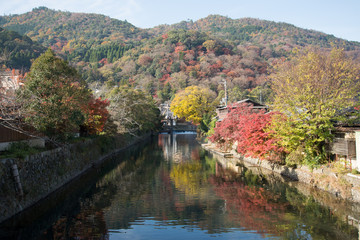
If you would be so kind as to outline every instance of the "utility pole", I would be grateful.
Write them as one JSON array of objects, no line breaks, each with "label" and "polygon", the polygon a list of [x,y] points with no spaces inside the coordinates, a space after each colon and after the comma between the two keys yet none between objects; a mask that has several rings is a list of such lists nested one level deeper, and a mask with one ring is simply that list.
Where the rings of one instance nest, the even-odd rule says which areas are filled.
[{"label": "utility pole", "polygon": [[227,84],[226,79],[223,79],[224,88],[225,94],[224,101],[225,107],[227,107],[227,103],[228,99],[227,94]]}]

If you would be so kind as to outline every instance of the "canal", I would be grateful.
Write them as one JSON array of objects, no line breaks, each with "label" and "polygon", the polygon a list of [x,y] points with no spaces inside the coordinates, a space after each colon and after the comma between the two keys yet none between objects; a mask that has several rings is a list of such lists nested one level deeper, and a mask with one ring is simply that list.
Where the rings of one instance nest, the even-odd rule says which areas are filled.
[{"label": "canal", "polygon": [[173,239],[329,239],[359,239],[357,218],[359,206],[335,199],[331,196],[295,183],[288,184],[282,177],[240,164],[235,171],[223,167],[216,157],[201,148],[197,142],[195,134],[161,134],[140,146],[134,147],[98,166],[30,209],[0,225],[0,239]]}]

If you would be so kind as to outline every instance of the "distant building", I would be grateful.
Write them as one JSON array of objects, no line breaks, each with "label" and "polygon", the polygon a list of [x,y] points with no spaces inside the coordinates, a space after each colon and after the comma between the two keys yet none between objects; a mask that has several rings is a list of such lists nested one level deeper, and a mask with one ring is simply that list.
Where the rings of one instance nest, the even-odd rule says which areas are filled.
[{"label": "distant building", "polygon": [[159,111],[160,109],[160,115],[164,118],[163,123],[164,124],[170,126],[176,125],[176,121],[177,119],[174,115],[172,111],[171,112],[169,103],[163,103],[165,104],[160,104]]},{"label": "distant building", "polygon": [[[253,109],[262,109],[266,111],[267,112],[268,110],[268,106],[258,103],[249,99],[243,99],[233,104],[233,105],[244,104],[242,103],[251,104],[253,107]],[[226,116],[229,112],[229,106],[220,106],[216,108],[217,117],[218,121],[222,121]]]},{"label": "distant building", "polygon": [[12,92],[13,92],[17,89],[23,84],[21,80],[22,79],[22,75],[21,75],[19,70],[17,70],[13,69],[15,70],[10,70],[0,71],[0,93],[5,94]]}]

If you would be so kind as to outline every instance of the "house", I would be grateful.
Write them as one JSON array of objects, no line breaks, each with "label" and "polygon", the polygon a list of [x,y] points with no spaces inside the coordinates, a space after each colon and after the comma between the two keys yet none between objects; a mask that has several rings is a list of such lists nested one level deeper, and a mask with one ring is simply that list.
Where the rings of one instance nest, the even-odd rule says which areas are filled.
[{"label": "house", "polygon": [[165,119],[162,121],[164,125],[171,126],[172,126],[176,125],[177,119],[174,115],[172,111],[171,112],[169,103],[165,102],[167,103],[160,104],[159,108],[160,112],[160,115]]},{"label": "house", "polygon": [[356,142],[355,133],[360,130],[360,127],[352,126],[353,127],[347,126],[335,126],[335,129],[331,132],[334,136],[333,140],[329,145],[327,151],[335,156],[335,160],[339,160],[337,159],[342,158],[346,161],[344,162],[349,165],[348,168],[356,167],[357,162],[356,161],[357,156],[356,155]]},{"label": "house", "polygon": [[10,70],[0,71],[0,92],[1,94],[5,94],[11,92],[12,92],[17,89],[23,84],[22,81],[22,75],[21,75],[19,70],[12,69],[14,70]]},{"label": "house", "polygon": [[[268,109],[268,106],[261,104],[249,99],[243,99],[233,104],[233,105],[244,104],[242,103],[251,104],[253,107],[253,109],[261,109],[266,111],[267,113]],[[228,114],[229,110],[228,106],[219,106],[218,108],[217,106],[216,112],[218,121],[222,121],[226,116]]]},{"label": "house", "polygon": [[0,151],[4,151],[10,148],[12,143],[18,142],[22,142],[26,143],[30,146],[35,147],[45,147],[45,140],[41,138],[32,137],[22,133],[6,127],[0,122]]}]

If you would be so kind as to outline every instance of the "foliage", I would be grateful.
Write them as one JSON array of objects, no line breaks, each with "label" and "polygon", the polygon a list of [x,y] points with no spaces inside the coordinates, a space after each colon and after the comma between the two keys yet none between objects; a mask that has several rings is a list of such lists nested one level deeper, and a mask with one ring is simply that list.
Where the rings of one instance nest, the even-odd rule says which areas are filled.
[{"label": "foliage", "polygon": [[2,152],[1,157],[4,158],[19,158],[24,159],[26,156],[38,153],[43,151],[45,150],[43,148],[35,147],[28,146],[30,145],[25,142],[15,142],[11,144],[9,149],[4,152]]},{"label": "foliage", "polygon": [[201,132],[203,135],[207,135],[209,131],[211,131],[215,126],[216,119],[214,118],[214,114],[210,113],[208,113],[204,115],[203,118],[200,123],[199,128]]},{"label": "foliage", "polygon": [[109,117],[109,113],[107,109],[110,103],[107,99],[103,100],[101,98],[97,98],[91,97],[87,105],[83,106],[84,108],[84,112],[86,117],[85,122],[85,126],[87,130],[87,133],[91,135],[98,134],[102,133],[104,129],[106,123]]},{"label": "foliage", "polygon": [[174,91],[172,89],[171,85],[168,83],[166,83],[162,89],[158,93],[158,97],[161,101],[162,102],[168,101],[168,100],[172,99],[174,95]]},{"label": "foliage", "polygon": [[22,110],[25,117],[25,121],[29,123],[38,130],[50,136],[64,136],[72,133],[78,129],[79,125],[83,123],[85,117],[81,107],[88,102],[90,97],[90,93],[81,82],[76,70],[68,65],[68,63],[55,56],[54,52],[49,49],[45,53],[35,60],[28,75],[28,78],[20,92],[18,92],[19,96],[23,101]]},{"label": "foliage", "polygon": [[273,63],[289,56],[292,49],[313,45],[328,48],[332,45],[345,47],[348,54],[359,59],[360,44],[343,40],[319,32],[302,29],[286,23],[278,23],[249,18],[239,19],[232,19],[217,15],[212,15],[194,22],[183,22],[172,25],[163,25],[149,29],[140,29],[125,21],[121,21],[97,14],[75,13],[57,11],[42,7],[23,14],[0,17],[0,24],[5,28],[17,31],[46,46],[51,48],[73,64],[87,82],[106,82],[113,85],[130,85],[145,91],[154,97],[157,102],[162,102],[171,99],[175,93],[180,91],[191,85],[206,86],[218,94],[222,89],[221,79],[226,78],[228,83],[229,99],[232,102],[246,98],[267,101],[269,90],[266,79]]},{"label": "foliage", "polygon": [[203,118],[205,114],[211,113],[214,109],[212,102],[214,99],[210,90],[206,88],[201,88],[197,86],[191,86],[180,92],[175,95],[175,97],[171,103],[170,109],[176,116],[180,118],[184,118],[188,121],[191,121],[196,124],[200,123]]},{"label": "foliage", "polygon": [[159,116],[160,112],[156,106],[152,98],[148,95],[142,91],[133,89],[125,86],[123,87],[119,87],[113,88],[107,96],[110,101],[109,112],[110,112],[115,123],[117,124],[119,132],[127,133],[136,134],[147,132],[155,129],[159,126],[160,120]]},{"label": "foliage", "polygon": [[126,51],[132,48],[132,45],[118,44],[113,43],[109,44],[103,44],[99,46],[88,46],[74,49],[71,52],[67,50],[64,53],[64,57],[69,61],[77,61],[77,62],[81,61],[93,63],[97,63],[102,61],[104,58],[109,64],[117,60],[123,56]]},{"label": "foliage", "polygon": [[28,70],[31,65],[31,60],[37,58],[41,53],[45,51],[44,47],[37,43],[32,41],[28,36],[22,36],[14,31],[10,31],[0,28],[0,68],[2,65],[8,68],[14,68],[19,69],[23,68]]},{"label": "foliage", "polygon": [[276,72],[271,76],[272,84],[272,88],[275,96],[273,104],[274,109],[283,113],[283,115],[276,115],[272,123],[271,128],[277,138],[281,139],[279,143],[289,152],[297,151],[298,148],[304,148],[305,159],[317,159],[316,163],[320,163],[326,159],[324,152],[324,147],[327,142],[331,141],[332,137],[331,131],[334,125],[334,120],[343,120],[341,112],[345,109],[354,107],[356,103],[355,99],[360,89],[360,69],[350,58],[346,57],[343,51],[339,49],[334,49],[330,52],[326,52],[318,50],[308,49],[303,52],[299,52],[292,57],[291,61],[280,63],[276,68]]},{"label": "foliage", "polygon": [[95,14],[73,13],[53,10],[43,7],[34,9],[30,12],[19,15],[5,16],[1,18],[4,27],[11,30],[27,35],[33,39],[37,40],[45,46],[48,47],[53,46],[61,50],[63,47],[71,49],[78,45],[84,44],[85,40],[90,40],[94,43],[98,40],[102,42],[110,41],[115,38],[121,40],[138,37],[141,33],[140,29],[125,21],[121,21],[103,15]]},{"label": "foliage", "polygon": [[272,132],[266,131],[266,130],[270,123],[274,113],[266,113],[262,110],[256,110],[252,108],[252,105],[242,104],[237,104],[229,107],[230,111],[222,121],[217,123],[216,127],[214,130],[214,134],[209,137],[210,141],[215,142],[226,148],[230,148],[233,144],[237,143],[237,152],[238,152],[246,156],[257,157],[261,159],[266,158],[270,160],[281,160],[283,152],[283,148],[279,147],[277,143],[278,139],[271,137]]}]

